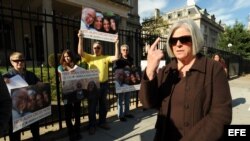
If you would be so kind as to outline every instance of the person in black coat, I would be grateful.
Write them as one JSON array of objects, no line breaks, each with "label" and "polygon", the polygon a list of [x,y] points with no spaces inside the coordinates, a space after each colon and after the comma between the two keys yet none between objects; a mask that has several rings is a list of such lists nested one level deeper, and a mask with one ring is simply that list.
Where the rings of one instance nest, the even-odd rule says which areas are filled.
[{"label": "person in black coat", "polygon": [[114,69],[122,69],[127,68],[131,69],[134,65],[133,64],[133,59],[129,54],[129,46],[127,44],[123,44],[122,46],[121,44],[120,51],[121,53],[118,60],[114,63]]},{"label": "person in black coat", "polygon": [[[114,63],[114,68],[113,66],[114,72],[117,70],[122,69],[124,71],[125,75],[125,79],[129,79],[129,80],[123,80],[127,82],[124,82],[129,85],[130,83],[130,76],[131,71],[134,66],[133,63],[133,59],[129,54],[129,46],[127,44],[123,44],[122,46],[121,44],[120,51],[121,53],[118,60]],[[129,107],[127,107],[125,112],[124,117],[121,117],[117,116],[119,117],[121,121],[126,121],[126,118],[131,118],[135,117],[131,114],[129,114]],[[131,93],[127,93],[124,98],[125,103],[129,103],[130,99],[130,97]],[[119,100],[120,96],[119,98],[118,96],[118,102]],[[120,110],[119,108],[118,111]]]},{"label": "person in black coat", "polygon": [[[5,74],[3,75],[5,83],[10,83],[10,78],[16,75],[20,75],[28,84],[29,85],[34,85],[40,82],[39,78],[32,72],[29,71],[25,69],[25,58],[24,58],[22,53],[18,52],[13,52],[10,56],[10,61],[13,67],[14,68],[9,69],[9,71]],[[9,131],[9,135],[10,141],[20,141],[21,139],[21,132],[20,130],[13,132],[12,117],[11,117],[9,121],[9,127],[10,125]],[[33,136],[33,140],[36,141],[40,141],[39,126],[39,121],[35,122],[30,125],[31,132]]]},{"label": "person in black coat", "polygon": [[5,129],[7,128],[9,119],[10,119],[11,113],[11,105],[12,105],[10,96],[8,90],[4,81],[2,77],[2,75],[0,72],[0,137],[1,137]]}]

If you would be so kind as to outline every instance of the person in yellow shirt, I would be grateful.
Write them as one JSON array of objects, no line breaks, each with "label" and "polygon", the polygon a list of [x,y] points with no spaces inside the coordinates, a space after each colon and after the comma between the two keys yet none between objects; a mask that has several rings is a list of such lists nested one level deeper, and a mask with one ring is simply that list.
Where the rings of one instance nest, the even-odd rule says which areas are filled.
[{"label": "person in yellow shirt", "polygon": [[87,62],[89,67],[89,69],[98,69],[99,71],[100,92],[100,96],[98,97],[99,105],[99,127],[103,128],[104,129],[109,130],[110,128],[106,122],[107,108],[107,98],[106,100],[108,89],[108,75],[109,63],[118,60],[119,55],[118,44],[119,43],[118,36],[115,42],[115,54],[112,56],[107,55],[103,55],[102,50],[103,49],[102,46],[101,42],[97,41],[93,43],[92,50],[93,48],[93,54],[89,54],[84,51],[83,34],[84,33],[80,30],[78,33],[79,40],[78,45],[78,53],[81,57],[81,59]]}]

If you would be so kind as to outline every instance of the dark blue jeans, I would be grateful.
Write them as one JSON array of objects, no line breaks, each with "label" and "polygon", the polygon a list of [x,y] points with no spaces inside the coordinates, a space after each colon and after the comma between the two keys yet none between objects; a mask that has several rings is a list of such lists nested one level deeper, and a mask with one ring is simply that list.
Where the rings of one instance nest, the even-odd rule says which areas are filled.
[{"label": "dark blue jeans", "polygon": [[[81,105],[80,101],[78,101],[73,103],[69,103],[65,105],[64,104],[65,112],[65,117],[66,125],[68,130],[68,134],[70,135],[75,134],[80,134],[80,109]],[[73,126],[72,120],[71,120],[73,116],[74,113],[75,124]]]},{"label": "dark blue jeans", "polygon": [[96,125],[96,110],[98,102],[98,98],[97,96],[95,97],[88,98],[88,113],[89,123],[88,127],[90,128],[91,127],[95,127]]},{"label": "dark blue jeans", "polygon": [[100,83],[100,89],[99,104],[99,125],[106,123],[107,109],[107,98],[108,86],[108,82],[103,82],[105,83]]}]

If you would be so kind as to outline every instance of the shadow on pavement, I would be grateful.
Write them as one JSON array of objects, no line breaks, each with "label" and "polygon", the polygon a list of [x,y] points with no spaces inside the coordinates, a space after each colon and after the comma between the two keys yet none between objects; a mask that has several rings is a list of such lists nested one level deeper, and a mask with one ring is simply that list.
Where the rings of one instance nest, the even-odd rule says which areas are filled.
[{"label": "shadow on pavement", "polygon": [[[105,141],[132,141],[136,140],[147,141],[152,141],[155,133],[154,127],[155,119],[154,117],[156,116],[156,111],[152,110],[149,110],[143,111],[142,108],[138,108],[131,110],[131,112],[135,117],[133,118],[127,118],[127,122],[123,122],[119,121],[116,115],[110,116],[107,120],[112,129],[108,130],[104,130],[100,128],[97,128],[95,135],[89,135],[88,133],[87,126],[88,122],[83,122],[81,126],[81,133],[83,137],[82,141],[83,140],[100,141],[100,140]],[[68,141],[68,137],[67,130],[68,129],[64,128],[60,130],[51,131],[44,133],[46,134],[41,135],[41,141]],[[31,137],[30,139],[23,140],[26,141],[32,141]],[[58,125],[53,125],[56,126]]]},{"label": "shadow on pavement", "polygon": [[241,104],[242,104],[246,103],[246,99],[244,98],[235,98],[237,99],[233,99],[232,103],[232,107],[235,107]]}]

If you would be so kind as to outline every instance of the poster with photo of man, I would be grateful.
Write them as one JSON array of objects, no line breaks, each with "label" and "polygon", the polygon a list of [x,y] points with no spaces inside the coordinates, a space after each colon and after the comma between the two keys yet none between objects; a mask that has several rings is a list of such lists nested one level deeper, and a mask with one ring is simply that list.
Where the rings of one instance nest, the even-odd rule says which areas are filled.
[{"label": "poster with photo of man", "polygon": [[14,132],[23,128],[50,115],[51,115],[51,95],[50,84],[48,83],[39,83],[35,85],[31,85],[24,87],[19,88],[11,89],[12,104],[12,114],[13,132]]},{"label": "poster with photo of man", "polygon": [[119,16],[110,12],[101,12],[96,10],[92,8],[87,7],[83,7],[82,10],[81,19],[80,30],[82,30],[84,35],[84,38],[88,38],[93,39],[106,41],[111,42],[115,42],[116,39],[118,35],[117,33],[118,31],[118,26]]}]

